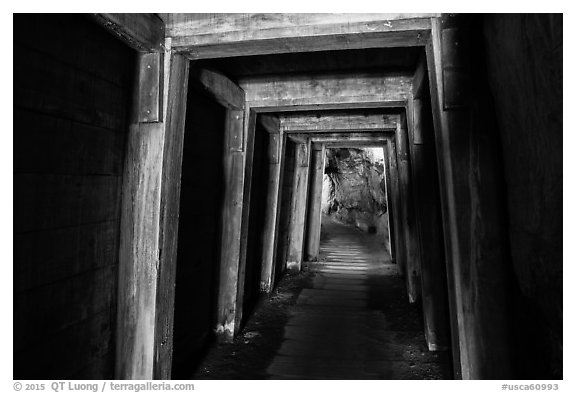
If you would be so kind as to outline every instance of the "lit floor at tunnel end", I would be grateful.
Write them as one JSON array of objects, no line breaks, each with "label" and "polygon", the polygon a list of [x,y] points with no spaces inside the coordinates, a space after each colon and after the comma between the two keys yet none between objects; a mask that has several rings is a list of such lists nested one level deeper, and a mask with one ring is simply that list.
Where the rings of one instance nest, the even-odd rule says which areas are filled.
[{"label": "lit floor at tunnel end", "polygon": [[189,369],[191,379],[323,379],[330,380],[353,379],[452,379],[449,352],[430,352],[425,341],[421,313],[418,305],[408,303],[402,280],[381,239],[324,215],[320,257],[318,261],[305,263],[302,272],[287,275],[270,296],[260,302],[254,313],[234,342],[212,348],[197,369]]}]

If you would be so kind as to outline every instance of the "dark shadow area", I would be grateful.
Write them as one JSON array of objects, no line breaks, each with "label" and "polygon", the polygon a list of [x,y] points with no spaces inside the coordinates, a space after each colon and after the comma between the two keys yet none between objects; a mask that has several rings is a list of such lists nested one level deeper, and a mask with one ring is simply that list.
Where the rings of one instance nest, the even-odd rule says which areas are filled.
[{"label": "dark shadow area", "polygon": [[244,288],[243,309],[243,323],[245,323],[251,315],[260,295],[260,281],[262,268],[263,240],[262,231],[264,227],[266,209],[266,198],[269,191],[269,173],[268,169],[269,163],[268,153],[270,141],[270,135],[258,121],[255,128],[250,201],[249,220]]},{"label": "dark shadow area", "polygon": [[136,53],[85,15],[59,14],[14,14],[13,100],[13,196],[14,200],[13,311],[13,378],[18,379],[110,379],[114,377],[122,184],[136,57]]},{"label": "dark shadow area", "polygon": [[221,234],[220,229],[223,192],[223,169],[224,133],[226,114],[225,109],[197,90],[190,79],[188,94],[183,156],[178,237],[178,255],[176,273],[176,284],[174,322],[174,341],[172,378],[179,379],[190,375],[204,355],[208,347],[213,341],[216,308]]},{"label": "dark shadow area", "polygon": [[283,172],[281,177],[280,192],[281,193],[278,226],[279,224],[276,254],[276,264],[274,281],[277,282],[285,271],[286,267],[287,256],[289,239],[288,240],[290,222],[292,207],[292,196],[294,185],[294,177],[296,149],[296,144],[287,138],[285,139]]}]

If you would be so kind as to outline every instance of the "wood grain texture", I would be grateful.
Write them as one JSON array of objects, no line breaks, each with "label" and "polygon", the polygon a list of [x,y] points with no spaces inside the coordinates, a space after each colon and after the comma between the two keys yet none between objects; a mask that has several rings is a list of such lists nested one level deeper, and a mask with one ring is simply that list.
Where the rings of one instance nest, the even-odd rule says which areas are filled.
[{"label": "wood grain texture", "polygon": [[313,113],[309,114],[285,114],[280,117],[280,122],[282,131],[291,133],[306,132],[344,132],[354,130],[367,132],[374,131],[378,132],[386,129],[395,130],[399,119],[399,115],[377,114],[324,114]]},{"label": "wood grain texture", "polygon": [[309,193],[308,202],[308,207],[307,226],[305,244],[305,254],[304,256],[306,261],[316,261],[318,258],[320,247],[321,217],[322,213],[321,211],[323,179],[326,153],[324,144],[323,144],[312,149],[311,156]]},{"label": "wood grain texture", "polygon": [[348,105],[358,107],[364,104],[369,106],[373,103],[395,105],[399,102],[404,102],[411,87],[411,76],[392,76],[384,74],[374,73],[372,74],[317,75],[301,76],[284,76],[280,75],[243,79],[239,81],[239,85],[246,93],[246,99],[252,108],[257,109],[270,107],[281,108],[291,107],[298,108],[314,106],[318,110],[330,105],[341,107]]},{"label": "wood grain texture", "polygon": [[376,145],[385,143],[393,133],[374,133],[367,135],[363,133],[324,133],[322,134],[310,134],[312,135],[304,134],[297,134],[304,138],[308,136],[307,140],[309,140],[314,143],[321,143],[334,145],[335,144],[344,145],[348,143],[353,144],[363,144],[361,143]]},{"label": "wood grain texture", "polygon": [[397,155],[396,148],[396,143],[393,137],[387,142],[387,148],[385,152],[388,164],[390,175],[390,185],[389,185],[393,203],[392,205],[394,210],[392,211],[393,225],[395,230],[394,235],[396,254],[395,259],[400,275],[404,276],[406,267],[406,255],[404,241],[405,237],[404,232],[404,226],[401,219],[402,215],[402,205],[404,202],[400,197],[400,192]]},{"label": "wood grain texture", "polygon": [[[276,125],[278,132],[269,134],[269,163],[268,168],[263,169],[268,171],[268,191],[266,196],[265,215],[264,227],[262,229],[262,269],[260,281],[260,291],[264,293],[269,293],[273,287],[277,239],[278,233],[279,214],[281,175],[283,165],[284,157],[282,153],[283,149],[283,136],[279,131],[279,121]],[[270,132],[271,128],[266,131]]]},{"label": "wood grain texture", "polygon": [[363,13],[341,14],[331,13],[271,13],[265,14],[201,13],[192,14],[180,13],[160,15],[167,24],[167,36],[206,35],[237,32],[244,39],[270,34],[272,29],[283,29],[294,32],[301,28],[309,26],[325,26],[329,28],[335,28],[346,29],[345,25],[357,23],[382,22],[398,22],[409,19],[426,18],[437,16],[437,14]]},{"label": "wood grain texture", "polygon": [[245,93],[241,88],[224,75],[216,71],[205,69],[192,69],[192,80],[196,82],[199,87],[208,95],[224,107],[235,110],[240,110],[244,109],[245,101]]},{"label": "wood grain texture", "polygon": [[222,212],[222,233],[220,263],[220,269],[216,334],[218,334],[221,340],[228,341],[233,339],[236,327],[237,303],[238,288],[240,271],[242,214],[244,183],[244,166],[245,162],[244,153],[230,150],[234,143],[231,139],[235,135],[244,128],[244,111],[227,110],[226,143],[227,148],[224,161],[224,196]]},{"label": "wood grain texture", "polygon": [[389,147],[390,141],[388,140],[384,146],[383,144],[384,171],[384,175],[386,199],[388,218],[388,231],[390,248],[390,252],[392,263],[396,263],[396,249],[395,216],[397,214],[397,208],[395,207],[392,192],[391,181],[391,171],[389,157]]},{"label": "wood grain texture", "polygon": [[308,187],[309,183],[308,178],[310,170],[310,141],[303,143],[296,144],[296,155],[293,180],[294,188],[292,192],[292,210],[290,222],[288,250],[287,257],[287,267],[289,270],[300,271],[303,258],[304,243],[307,209]]},{"label": "wood grain texture", "polygon": [[180,55],[172,55],[171,65],[166,120],[165,140],[163,154],[160,229],[160,236],[159,240],[160,254],[157,289],[156,314],[154,368],[154,379],[169,379],[171,374],[173,342],[174,304],[175,291],[179,212],[183,146],[187,101],[189,61]]},{"label": "wood grain texture", "polygon": [[245,166],[242,202],[241,209],[242,214],[241,218],[240,235],[240,254],[238,264],[238,276],[236,300],[236,309],[234,335],[239,332],[243,320],[244,310],[246,304],[244,300],[247,296],[250,289],[246,288],[247,272],[249,270],[247,265],[250,264],[250,270],[256,263],[254,260],[248,261],[247,257],[250,229],[250,205],[253,191],[252,186],[253,181],[254,165],[255,134],[257,117],[256,113],[252,111],[248,108],[244,113],[238,111],[244,121],[241,125],[240,131],[246,140],[245,153]]},{"label": "wood grain texture", "polygon": [[[442,107],[445,91],[450,85],[443,84],[443,62],[449,58],[451,53],[455,56],[463,52],[446,52],[441,37],[443,28],[449,26],[459,31],[451,34],[451,39],[464,43],[469,42],[467,38],[460,40],[459,34],[470,34],[469,28],[457,29],[471,22],[464,17],[443,16],[443,21],[434,21],[430,45],[427,49],[427,57],[431,87],[436,143],[439,161],[442,204],[451,306],[451,314],[456,316],[452,329],[458,335],[453,340],[456,367],[455,374],[463,379],[504,378],[511,377],[510,346],[510,311],[507,303],[501,300],[507,296],[510,284],[506,262],[509,258],[504,234],[505,222],[505,207],[502,172],[500,165],[500,149],[492,140],[497,135],[493,110],[490,104],[491,94],[487,91],[486,74],[478,67],[473,89],[475,93],[471,103],[454,102],[447,108]],[[469,48],[467,52],[473,56],[470,64],[480,64],[483,60]],[[463,97],[455,92],[450,92],[452,99]],[[457,64],[460,59],[449,59],[450,64]]]},{"label": "wood grain texture", "polygon": [[164,44],[165,28],[163,20],[155,14],[151,13],[101,13],[93,15],[95,20],[105,28],[135,50],[142,52],[154,52],[161,51]]},{"label": "wood grain texture", "polygon": [[[446,271],[440,213],[439,188],[435,152],[433,141],[433,133],[431,113],[429,100],[417,98],[413,101],[413,111],[414,123],[409,136],[411,150],[413,186],[421,251],[421,270],[422,302],[424,318],[425,334],[429,350],[447,350],[450,345],[450,339]],[[422,143],[416,144],[416,133],[423,137]],[[425,83],[426,89],[429,84]],[[423,96],[428,98],[429,94]]]},{"label": "wood grain texture", "polygon": [[163,155],[163,123],[137,123],[130,126],[128,145],[126,157],[123,190],[120,247],[119,285],[117,323],[117,350],[116,377],[122,379],[151,379],[153,367],[156,294],[157,276],[159,260],[159,228],[162,159]]},{"label": "wood grain texture", "polygon": [[412,98],[410,93],[405,114],[402,115],[403,120],[397,134],[397,140],[402,140],[398,145],[401,158],[399,162],[400,186],[401,197],[407,202],[403,205],[405,208],[406,230],[407,264],[407,288],[409,300],[413,304],[421,299],[421,282],[420,278],[421,262],[421,253],[418,229],[418,217],[415,203],[413,167],[410,135],[413,128],[413,115]]},{"label": "wood grain texture", "polygon": [[247,55],[328,50],[356,49],[378,47],[400,47],[425,45],[430,29],[430,14],[409,15],[405,14],[166,14],[165,18],[168,26],[168,36],[172,37],[174,47],[186,52],[191,59]]},{"label": "wood grain texture", "polygon": [[141,123],[164,121],[163,116],[163,97],[164,93],[163,88],[163,60],[164,53],[151,53],[144,53],[140,55],[141,59],[139,63],[138,76],[138,98],[137,111],[138,121]]}]

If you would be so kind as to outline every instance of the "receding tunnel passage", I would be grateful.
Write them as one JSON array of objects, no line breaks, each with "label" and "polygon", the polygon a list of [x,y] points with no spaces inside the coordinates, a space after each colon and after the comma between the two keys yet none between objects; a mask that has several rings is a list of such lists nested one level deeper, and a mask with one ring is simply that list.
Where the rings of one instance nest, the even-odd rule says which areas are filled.
[{"label": "receding tunnel passage", "polygon": [[349,225],[344,224],[326,215],[323,219],[321,249],[319,261],[307,263],[303,273],[287,277],[269,301],[263,303],[238,339],[234,343],[214,349],[193,376],[198,379],[243,378],[275,379],[451,379],[450,355],[445,352],[429,352],[424,335],[422,318],[419,307],[408,303],[403,281],[382,242],[376,236]]},{"label": "receding tunnel passage", "polygon": [[326,378],[561,379],[563,375],[562,214],[562,15],[386,14],[166,14],[14,15],[14,379]]}]

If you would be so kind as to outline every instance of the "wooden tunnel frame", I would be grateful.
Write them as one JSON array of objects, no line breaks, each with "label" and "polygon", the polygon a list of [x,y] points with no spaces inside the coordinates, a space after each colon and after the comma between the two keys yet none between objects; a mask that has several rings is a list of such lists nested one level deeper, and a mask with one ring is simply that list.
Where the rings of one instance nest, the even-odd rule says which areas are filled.
[{"label": "wooden tunnel frame", "polygon": [[[467,209],[472,179],[463,168],[474,164],[460,160],[473,146],[453,148],[460,134],[469,129],[466,107],[455,82],[468,72],[461,65],[462,45],[458,45],[463,34],[451,16],[441,15],[338,14],[327,16],[328,23],[322,23],[317,14],[300,14],[297,26],[288,18],[269,21],[255,21],[257,13],[248,18],[240,14],[223,16],[235,20],[237,29],[211,31],[202,19],[185,14],[166,14],[161,18],[154,14],[95,14],[94,19],[138,52],[138,81],[134,91],[135,113],[130,123],[124,171],[120,244],[116,371],[116,379],[170,379],[173,337],[174,294],[182,156],[187,90],[190,65],[195,59],[309,51],[418,46],[425,48],[425,54],[414,75],[358,75],[343,83],[348,87],[363,86],[350,96],[346,89],[319,100],[318,90],[327,80],[315,80],[305,89],[306,82],[289,77],[244,79],[237,86],[224,76],[205,69],[192,75],[214,99],[227,108],[224,211],[223,218],[221,283],[226,289],[218,297],[218,330],[224,338],[231,339],[239,327],[249,208],[254,124],[262,114],[309,110],[376,108],[398,108],[404,112],[403,119],[397,126],[396,136],[388,145],[389,156],[396,155],[395,168],[400,178],[397,188],[400,200],[409,201],[402,179],[409,177],[411,140],[413,136],[415,103],[424,79],[428,77],[433,117],[450,306],[454,377],[467,379],[490,378],[504,374],[510,363],[492,360],[509,358],[507,345],[490,346],[491,342],[505,343],[506,329],[499,330],[487,324],[498,323],[506,311],[499,298],[502,282],[489,286],[477,293],[475,304],[471,304],[469,272],[473,263],[483,269],[481,262],[470,248],[470,241],[484,242],[474,231],[473,218],[456,213]],[[398,231],[407,246],[404,259],[409,294],[416,300],[420,287],[412,275],[419,257],[416,231]],[[272,154],[278,162],[270,167],[271,174],[282,176],[282,154],[288,135],[273,118],[268,120],[268,130],[276,135],[277,149]],[[288,99],[273,94],[280,87],[295,83],[300,84],[306,94]],[[279,192],[269,196],[268,206],[277,212]],[[366,92],[365,86],[382,86],[388,93]],[[262,288],[267,292],[273,284],[265,279],[270,273],[263,273]],[[396,249],[400,265],[401,243],[396,235]],[[266,228],[272,228],[278,220],[269,216]],[[265,26],[251,31],[250,26]],[[406,216],[406,208],[398,214]]]}]

